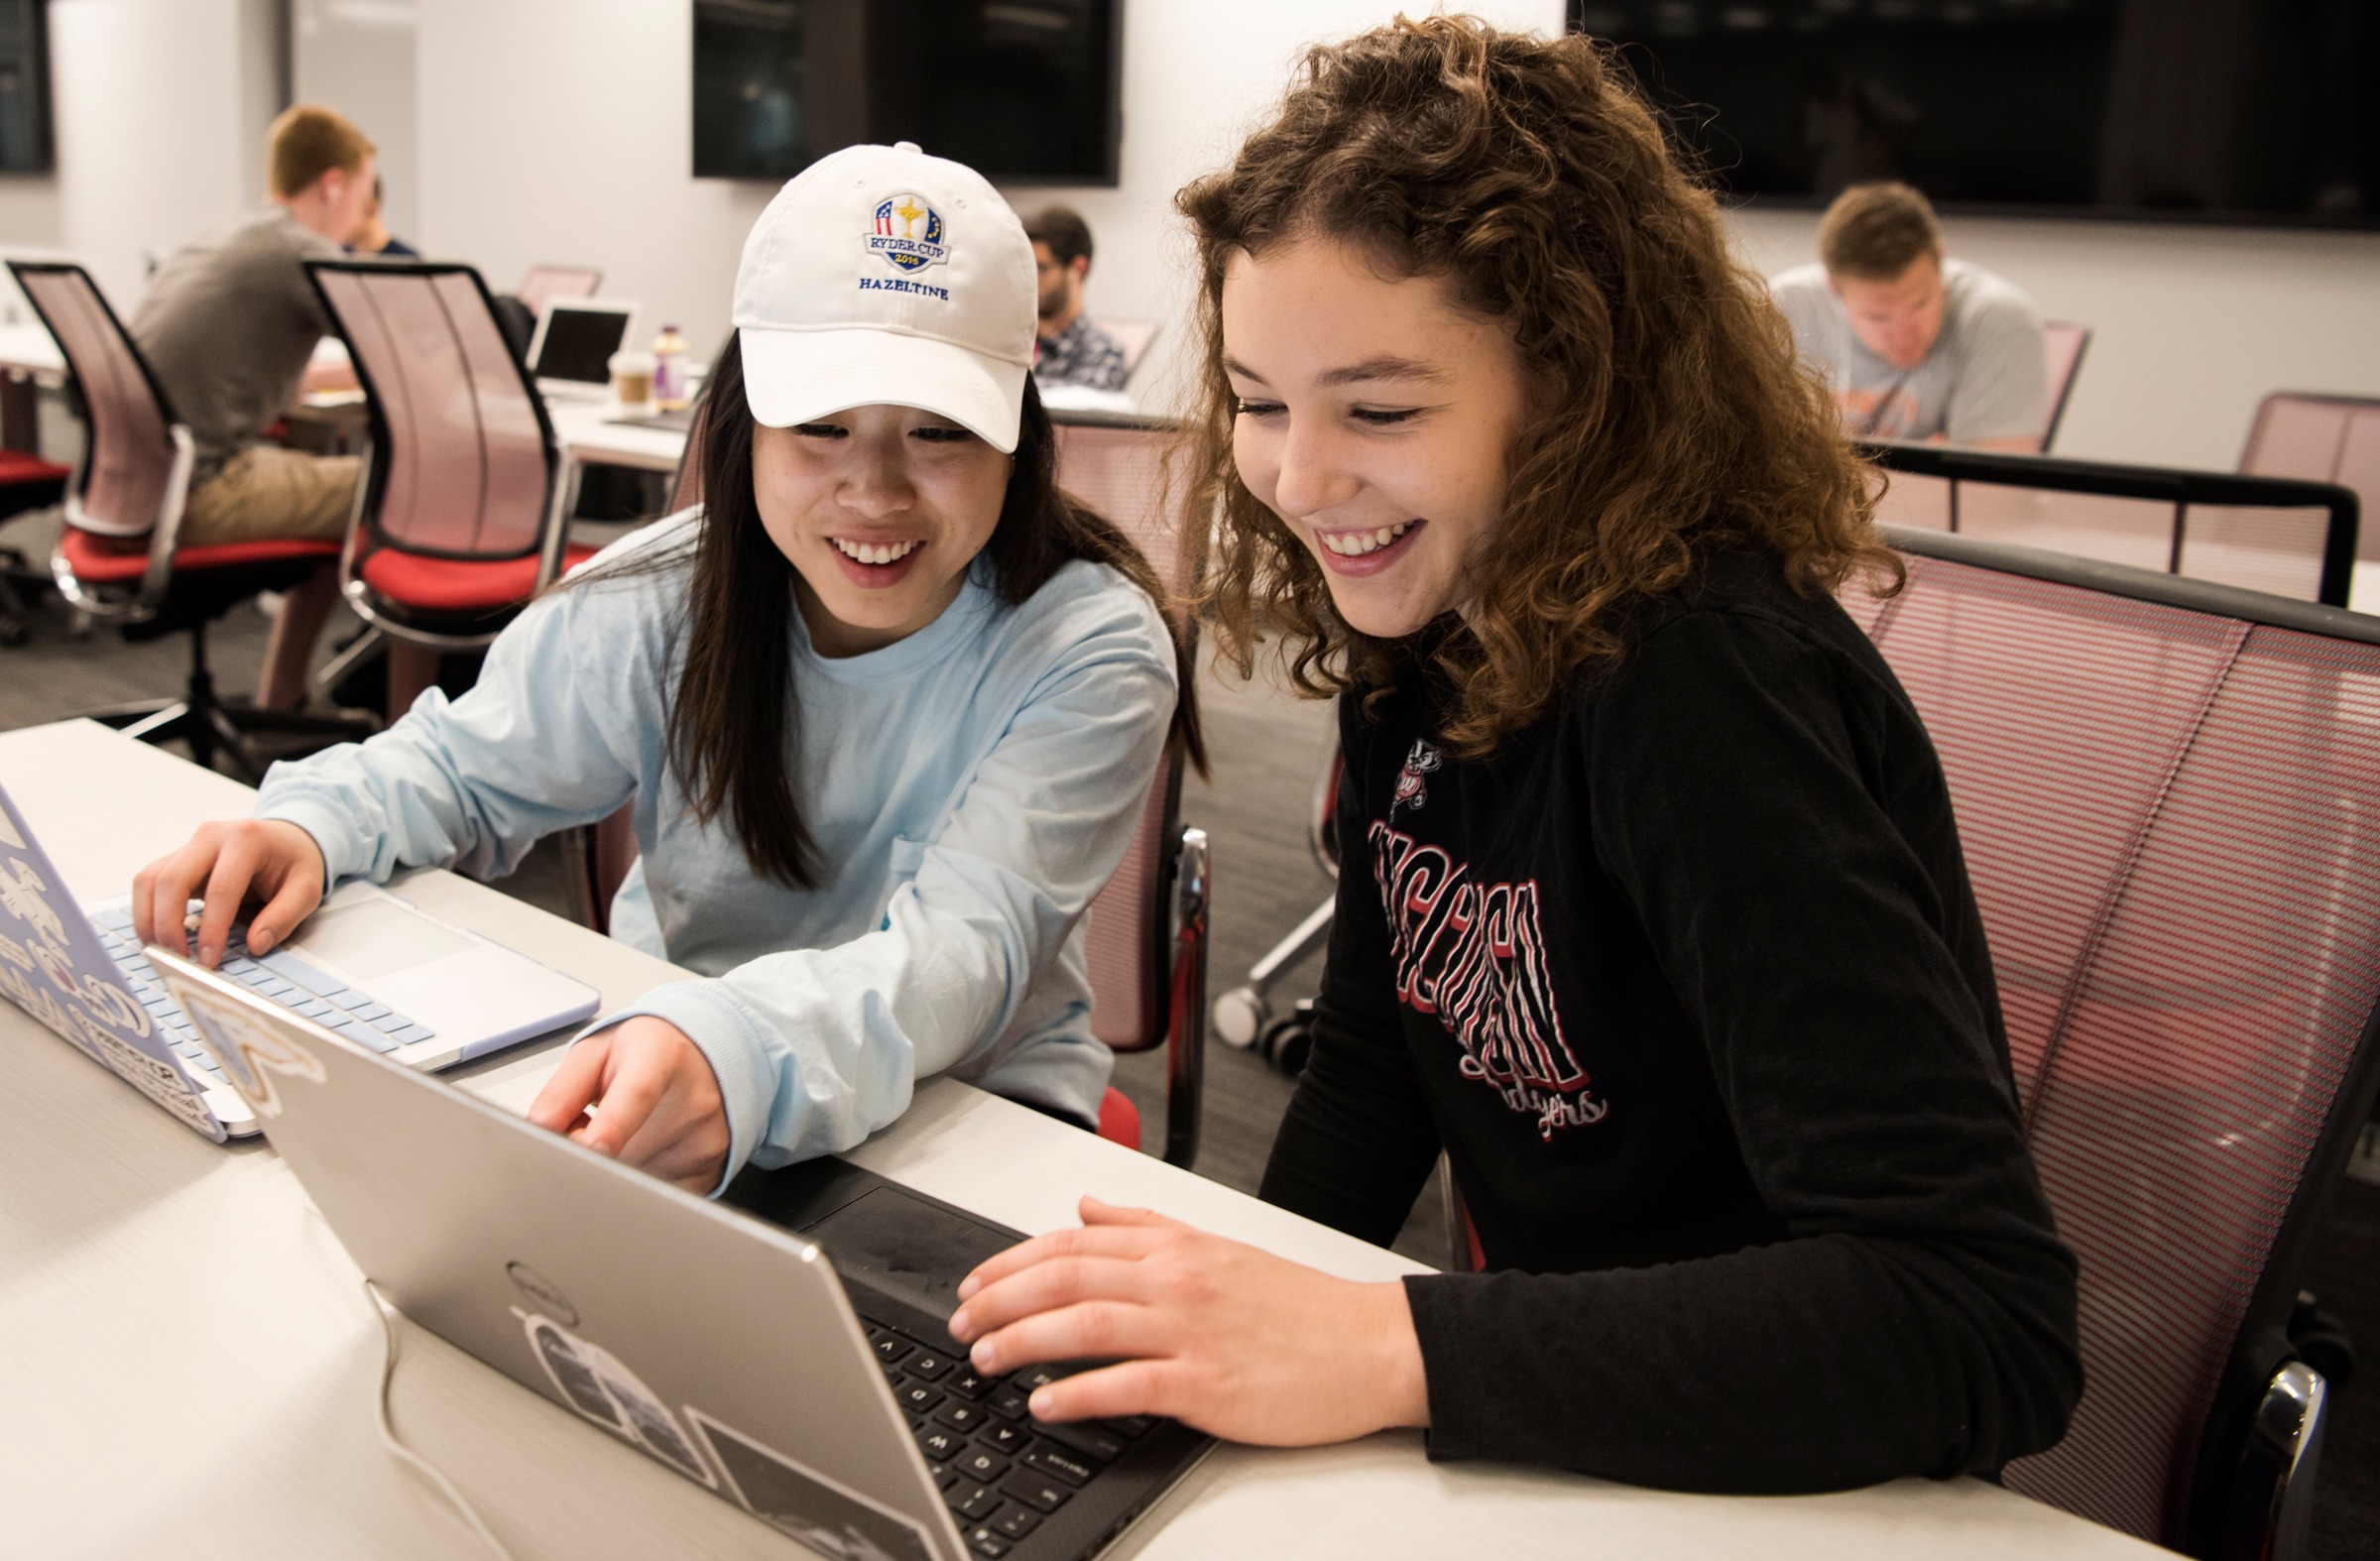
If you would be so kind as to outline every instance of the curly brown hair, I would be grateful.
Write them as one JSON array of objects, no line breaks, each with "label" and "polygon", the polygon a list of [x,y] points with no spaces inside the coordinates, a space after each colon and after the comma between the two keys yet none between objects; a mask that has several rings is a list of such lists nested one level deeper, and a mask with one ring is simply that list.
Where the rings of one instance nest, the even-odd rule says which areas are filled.
[{"label": "curly brown hair", "polygon": [[1874,536],[1871,475],[1844,436],[1826,387],[1799,366],[1789,329],[1757,276],[1735,262],[1712,191],[1671,154],[1659,123],[1606,48],[1580,35],[1551,40],[1499,32],[1473,18],[1397,22],[1307,54],[1275,120],[1250,138],[1229,168],[1191,183],[1176,198],[1196,233],[1202,275],[1199,314],[1206,350],[1184,478],[1193,512],[1219,518],[1203,593],[1221,657],[1246,676],[1272,635],[1296,687],[1311,696],[1391,685],[1418,642],[1376,640],[1350,629],[1333,609],[1321,568],[1293,532],[1241,482],[1232,451],[1237,403],[1225,371],[1220,300],[1231,258],[1318,235],[1360,246],[1391,275],[1447,278],[1460,303],[1507,327],[1532,383],[1531,414],[1507,457],[1508,489],[1496,546],[1467,558],[1465,632],[1430,638],[1453,694],[1442,737],[1457,754],[1480,756],[1542,716],[1577,667],[1620,654],[1613,608],[1680,587],[1709,547],[1746,540],[1775,548],[1798,590],[1834,590],[1864,569],[1899,580],[1899,561]]}]

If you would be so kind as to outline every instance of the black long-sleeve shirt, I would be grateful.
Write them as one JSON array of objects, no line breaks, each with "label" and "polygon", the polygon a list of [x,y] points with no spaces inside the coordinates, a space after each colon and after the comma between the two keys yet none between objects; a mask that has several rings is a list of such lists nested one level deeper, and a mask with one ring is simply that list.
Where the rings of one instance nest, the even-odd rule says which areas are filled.
[{"label": "black long-sleeve shirt", "polygon": [[1558,709],[1479,763],[1455,760],[1436,745],[1441,694],[1417,671],[1367,715],[1361,690],[1342,698],[1341,886],[1311,1054],[1262,1182],[1265,1198],[1375,1243],[1392,1240],[1443,1145],[1491,1270],[1406,1281],[1428,1381],[1431,1456],[1549,1464],[1649,1486],[1746,1493],[1806,1491],[1989,1470],[2058,1439],[2080,1391],[2074,1259],[2058,1239],[2025,1144],[1984,934],[1966,875],[1943,771],[1915,709],[1874,648],[1831,599],[1796,594],[1773,553],[1738,549],[1710,557],[1687,589],[1629,614],[1620,662],[1576,673]]}]

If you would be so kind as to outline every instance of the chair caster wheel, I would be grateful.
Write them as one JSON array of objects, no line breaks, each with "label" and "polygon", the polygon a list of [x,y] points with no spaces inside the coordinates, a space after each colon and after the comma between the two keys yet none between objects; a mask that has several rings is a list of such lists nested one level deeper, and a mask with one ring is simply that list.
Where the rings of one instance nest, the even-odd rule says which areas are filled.
[{"label": "chair caster wheel", "polygon": [[1311,1000],[1301,1000],[1292,1013],[1264,1026],[1258,1038],[1255,1048],[1262,1057],[1284,1075],[1295,1078],[1304,1070],[1312,1048],[1314,1005]]},{"label": "chair caster wheel", "polygon": [[1248,1049],[1256,1042],[1268,1017],[1268,1007],[1261,996],[1251,987],[1243,986],[1225,993],[1211,1004],[1210,1015],[1215,1034],[1227,1044],[1239,1049]]}]

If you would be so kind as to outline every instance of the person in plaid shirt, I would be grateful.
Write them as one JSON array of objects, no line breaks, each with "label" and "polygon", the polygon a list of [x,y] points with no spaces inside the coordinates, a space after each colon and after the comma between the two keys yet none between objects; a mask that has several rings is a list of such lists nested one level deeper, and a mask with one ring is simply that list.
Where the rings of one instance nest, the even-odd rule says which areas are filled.
[{"label": "person in plaid shirt", "polygon": [[1123,389],[1128,370],[1124,349],[1116,339],[1093,323],[1084,311],[1083,291],[1092,256],[1092,238],[1085,220],[1071,208],[1051,205],[1026,223],[1037,267],[1039,320],[1033,374],[1042,387],[1075,386],[1111,392]]}]

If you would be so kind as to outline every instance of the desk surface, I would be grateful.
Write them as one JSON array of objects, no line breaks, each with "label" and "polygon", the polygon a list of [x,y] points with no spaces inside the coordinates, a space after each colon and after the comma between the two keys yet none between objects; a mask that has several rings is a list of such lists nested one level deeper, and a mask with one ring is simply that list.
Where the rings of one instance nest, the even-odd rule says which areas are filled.
[{"label": "desk surface", "polygon": [[[221,1149],[189,1134],[12,1007],[0,1003],[0,1085],[20,1110],[0,1139],[0,1400],[11,1408],[0,1438],[0,1526],[20,1553],[87,1557],[471,1556],[476,1543],[444,1501],[378,1445],[371,1416],[381,1338],[354,1266],[278,1158],[261,1142]],[[1798,1499],[1687,1498],[1547,1473],[1426,1463],[1416,1435],[1288,1454],[1226,1446],[1174,1491],[1124,1547],[1149,1557],[1506,1554],[1510,1555],[2111,1558],[2165,1553],[1981,1482],[1905,1482],[1861,1492]],[[401,1435],[454,1478],[518,1557],[804,1555],[799,1548],[422,1331],[406,1326],[393,1399]],[[906,1117],[852,1155],[876,1170],[1029,1232],[1070,1225],[1078,1192],[1155,1207],[1351,1277],[1388,1278],[1415,1264],[955,1082],[927,1084]],[[85,722],[0,733],[0,776],[78,899],[121,894],[137,866],[178,843],[198,820],[244,813],[247,788]],[[590,981],[616,1006],[678,971],[450,873],[421,872],[396,886],[421,905]],[[554,1061],[549,1041],[465,1069],[463,1086],[516,1107],[531,1097]]]}]

